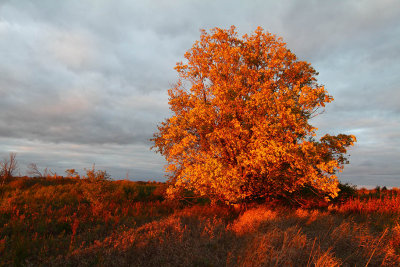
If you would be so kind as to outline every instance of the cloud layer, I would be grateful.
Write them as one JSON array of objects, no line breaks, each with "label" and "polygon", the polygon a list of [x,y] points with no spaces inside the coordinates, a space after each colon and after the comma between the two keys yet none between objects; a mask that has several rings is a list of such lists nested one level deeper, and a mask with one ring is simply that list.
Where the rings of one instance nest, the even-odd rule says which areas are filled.
[{"label": "cloud layer", "polygon": [[352,152],[351,163],[341,176],[342,180],[362,185],[377,185],[398,186],[400,182],[400,87],[400,22],[400,1],[394,1],[270,1],[127,1],[85,0],[60,1],[43,0],[36,3],[29,1],[3,1],[0,6],[0,153],[5,155],[10,151],[16,151],[22,164],[34,162],[61,172],[67,168],[83,169],[95,162],[99,168],[105,168],[118,178],[124,178],[128,170],[132,179],[163,179],[163,159],[149,150],[151,145],[149,141],[158,123],[169,116],[166,91],[176,80],[174,66],[199,36],[199,29],[236,25],[240,33],[249,33],[259,26],[282,37],[289,47],[303,60],[309,61],[320,74],[319,80],[335,98],[323,114],[312,121],[322,132],[355,134],[359,140]]}]

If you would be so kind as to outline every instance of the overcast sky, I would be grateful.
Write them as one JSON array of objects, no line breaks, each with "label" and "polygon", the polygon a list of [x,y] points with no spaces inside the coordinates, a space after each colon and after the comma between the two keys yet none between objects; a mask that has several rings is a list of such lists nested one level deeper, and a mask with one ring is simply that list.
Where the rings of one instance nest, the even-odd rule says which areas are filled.
[{"label": "overcast sky", "polygon": [[0,158],[16,151],[21,174],[25,174],[27,164],[36,163],[41,169],[47,167],[62,175],[66,169],[75,168],[80,172],[96,163],[96,168],[107,170],[113,177],[140,180],[164,180],[163,167],[165,163],[162,157],[150,150],[151,144],[149,139],[156,130],[156,125],[169,116],[167,91],[178,78],[173,68],[200,35],[199,30],[235,25],[241,34],[250,33],[258,26],[283,38],[289,48],[302,60],[308,61],[320,73],[318,80],[336,100],[326,107],[326,112],[312,121],[321,133],[343,133],[356,135],[358,142],[351,152],[350,163],[339,177],[342,181],[365,186],[383,185],[400,187],[400,0],[306,1],[214,1],[165,0],[151,1],[72,0],[8,1],[0,0]]}]

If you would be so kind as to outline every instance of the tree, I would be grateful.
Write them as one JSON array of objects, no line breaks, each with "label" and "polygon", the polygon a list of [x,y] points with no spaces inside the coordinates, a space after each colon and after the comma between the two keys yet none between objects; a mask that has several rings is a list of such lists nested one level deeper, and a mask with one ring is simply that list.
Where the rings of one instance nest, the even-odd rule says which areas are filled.
[{"label": "tree", "polygon": [[28,168],[27,174],[32,177],[39,178],[45,177],[39,169],[35,163],[30,163],[27,168]]},{"label": "tree", "polygon": [[338,181],[335,175],[347,162],[346,149],[357,140],[354,136],[341,134],[337,136],[326,135],[318,141],[316,137],[316,128],[309,124],[309,120],[320,113],[320,109],[333,99],[316,79],[317,72],[307,62],[298,60],[281,39],[259,28],[252,35],[239,38],[234,26],[227,30],[215,28],[209,32],[202,30],[201,37],[185,55],[188,63],[178,62],[175,68],[179,75],[179,79],[175,86],[168,91],[170,108],[173,115],[158,126],[158,130],[153,136],[154,148],[164,156],[168,162],[166,169],[169,173],[170,187],[167,192],[172,196],[176,195],[184,189],[190,190],[201,196],[230,203],[235,203],[258,198],[282,196],[300,189],[306,185],[314,188],[332,197],[336,196],[338,191]]},{"label": "tree", "polygon": [[[75,169],[68,169],[64,172],[67,174],[67,177],[72,178],[79,178],[79,176],[78,171],[77,173]],[[94,169],[94,166],[93,167]]]},{"label": "tree", "polygon": [[88,179],[90,181],[106,181],[111,180],[111,176],[104,170],[95,170],[95,164],[93,164],[92,169],[85,169],[86,173],[86,179]]},{"label": "tree", "polygon": [[11,180],[18,168],[18,164],[16,160],[16,153],[10,152],[8,159],[6,156],[0,163],[0,177],[1,185],[3,185],[7,182]]},{"label": "tree", "polygon": [[38,167],[35,163],[29,163],[27,167],[27,175],[31,177],[38,178],[52,178],[50,177],[56,178],[58,177],[56,172],[55,171],[50,169],[47,167],[40,171]]}]

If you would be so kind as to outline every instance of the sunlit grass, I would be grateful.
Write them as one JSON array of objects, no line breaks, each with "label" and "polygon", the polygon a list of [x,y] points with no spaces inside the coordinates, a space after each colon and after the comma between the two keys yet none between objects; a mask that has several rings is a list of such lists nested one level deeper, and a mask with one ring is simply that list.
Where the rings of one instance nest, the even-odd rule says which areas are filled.
[{"label": "sunlit grass", "polygon": [[190,204],[163,200],[164,183],[145,183],[125,181],[92,181],[69,178],[51,179],[19,178],[0,188],[0,262],[2,266],[16,265],[49,266],[209,266],[363,266],[395,266],[400,264],[400,195],[398,190],[359,190],[355,195],[332,204],[300,207],[283,206],[275,203],[252,204],[242,209],[206,204]]}]

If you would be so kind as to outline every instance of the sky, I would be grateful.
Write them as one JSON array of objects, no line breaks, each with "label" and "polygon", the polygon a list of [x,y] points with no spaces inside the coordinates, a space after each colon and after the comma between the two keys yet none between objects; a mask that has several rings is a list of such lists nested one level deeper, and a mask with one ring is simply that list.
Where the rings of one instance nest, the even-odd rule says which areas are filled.
[{"label": "sky", "polygon": [[20,174],[26,174],[28,163],[35,163],[41,169],[48,168],[63,176],[65,169],[75,168],[81,175],[95,163],[97,169],[107,170],[115,179],[148,180],[164,181],[164,159],[149,148],[153,145],[150,140],[158,124],[170,116],[167,91],[178,80],[174,65],[184,59],[183,55],[200,36],[200,29],[225,28],[235,25],[240,35],[253,32],[258,26],[281,37],[300,60],[308,61],[319,72],[318,81],[336,99],[327,105],[325,112],[311,121],[321,134],[354,134],[359,140],[350,151],[350,163],[339,176],[339,180],[361,186],[400,186],[400,0],[363,0],[343,1],[291,0],[277,1],[255,0],[250,1],[130,0],[71,0],[65,1],[43,0],[37,1],[13,0],[0,0],[0,158],[6,157],[9,152],[16,152]]}]

